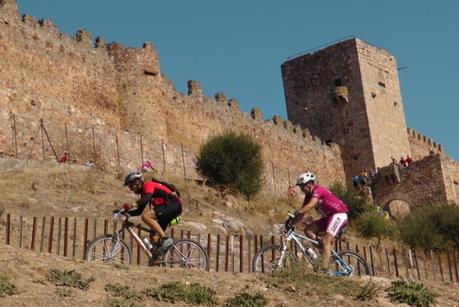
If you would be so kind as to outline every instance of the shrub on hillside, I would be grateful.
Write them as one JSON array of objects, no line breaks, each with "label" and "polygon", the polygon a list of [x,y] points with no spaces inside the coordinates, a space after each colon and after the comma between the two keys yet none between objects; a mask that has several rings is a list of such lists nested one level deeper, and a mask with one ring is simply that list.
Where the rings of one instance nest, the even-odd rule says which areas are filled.
[{"label": "shrub on hillside", "polygon": [[451,205],[442,206],[436,205],[430,205],[417,208],[400,222],[400,234],[403,241],[412,247],[419,247],[425,250],[443,250],[452,247],[459,249],[459,207]]},{"label": "shrub on hillside", "polygon": [[262,186],[263,162],[261,152],[261,146],[253,140],[250,136],[243,134],[237,134],[233,132],[227,132],[222,135],[211,137],[206,143],[202,145],[197,158],[197,168],[198,172],[208,179],[210,183],[232,191],[236,191],[240,192],[248,198],[256,194]]},{"label": "shrub on hillside", "polygon": [[370,200],[368,196],[360,193],[354,189],[347,189],[343,184],[339,183],[334,183],[330,188],[331,191],[348,206],[349,209],[348,216],[350,220],[354,220],[365,212],[368,212],[374,210],[374,206],[372,205]]},{"label": "shrub on hillside", "polygon": [[375,210],[371,210],[363,213],[362,215],[358,217],[355,224],[357,230],[362,237],[367,238],[378,238],[378,245],[380,242],[381,238],[392,238],[396,232],[396,226],[393,221],[387,218],[382,214]]},{"label": "shrub on hillside", "polygon": [[404,280],[399,280],[391,282],[391,287],[387,289],[388,295],[392,301],[396,301],[407,304],[411,306],[429,306],[436,303],[436,298],[438,295],[433,292],[420,283],[412,282],[408,282]]}]

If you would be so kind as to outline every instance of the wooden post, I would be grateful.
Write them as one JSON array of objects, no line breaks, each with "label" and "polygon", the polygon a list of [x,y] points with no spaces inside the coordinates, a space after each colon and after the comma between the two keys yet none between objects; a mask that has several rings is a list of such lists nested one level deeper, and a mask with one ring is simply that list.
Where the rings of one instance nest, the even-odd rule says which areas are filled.
[{"label": "wooden post", "polygon": [[95,239],[97,235],[97,218],[95,218],[93,222],[93,238],[91,239]]},{"label": "wooden post", "polygon": [[441,278],[442,281],[444,281],[443,269],[442,266],[441,255],[439,252],[437,255],[439,267]]},{"label": "wooden post", "polygon": [[[276,250],[272,249],[271,257],[271,261],[274,261],[275,257],[275,251]],[[271,237],[271,244],[274,245],[275,241],[275,239],[273,235]],[[295,254],[296,256],[296,252],[295,250]]]},{"label": "wooden post", "polygon": [[216,272],[220,271],[219,270],[219,258],[220,254],[219,256],[220,250],[220,234],[218,234],[217,237],[217,244],[216,249],[217,247],[216,254]]},{"label": "wooden post", "polygon": [[239,237],[239,260],[240,258],[239,265],[239,271],[242,272],[243,272],[243,237],[241,234]]},{"label": "wooden post", "polygon": [[[42,127],[44,126],[40,125],[40,128],[39,128],[41,132],[42,148],[43,160],[46,160],[45,151],[44,133]],[[42,124],[42,120],[41,118],[41,122]]]},{"label": "wooden post", "polygon": [[393,249],[394,265],[396,277],[398,278],[399,276],[398,264],[397,259],[397,255],[396,250],[394,247]]},{"label": "wooden post", "polygon": [[67,257],[68,255],[68,222],[68,217],[65,217],[64,222],[64,257]]},{"label": "wooden post", "polygon": [[418,280],[421,280],[421,278],[418,262],[416,250],[414,248],[413,253],[414,259],[415,261],[416,269]]},{"label": "wooden post", "polygon": [[43,252],[44,245],[45,229],[46,221],[46,217],[43,217],[42,222],[41,234],[40,241],[40,252]]},{"label": "wooden post", "polygon": [[453,277],[452,266],[451,268],[452,263],[451,265],[450,254],[448,250],[446,253],[447,257],[448,269],[451,283],[452,282],[454,281]]},{"label": "wooden post", "polygon": [[209,264],[210,264],[211,254],[211,236],[210,232],[207,236],[207,252],[209,260]]},{"label": "wooden post", "polygon": [[61,217],[58,218],[58,223],[57,240],[56,238],[57,242],[56,247],[57,251],[57,255],[60,255],[60,251],[61,235]]},{"label": "wooden post", "polygon": [[7,214],[6,223],[6,245],[10,245],[10,237],[11,221],[11,217],[9,213]]},{"label": "wooden post", "polygon": [[276,192],[276,185],[275,174],[273,162],[271,161],[272,174],[273,182],[273,191]]},{"label": "wooden post", "polygon": [[455,270],[456,282],[459,282],[459,277],[457,264],[457,260],[456,255],[454,249],[453,252],[453,256],[454,266]]},{"label": "wooden post", "polygon": [[250,272],[252,271],[252,250],[251,239],[250,237],[246,237],[247,239],[247,259],[248,267],[247,271]]},{"label": "wooden post", "polygon": [[390,277],[391,273],[390,266],[389,254],[387,248],[384,248],[385,252],[386,260],[386,268],[389,275]]},{"label": "wooden post", "polygon": [[22,248],[23,230],[23,217],[24,216],[20,215],[19,220],[19,248]]},{"label": "wooden post", "polygon": [[31,250],[35,251],[35,242],[36,232],[37,218],[35,217],[33,217],[32,233],[31,244]]},{"label": "wooden post", "polygon": [[369,249],[370,257],[371,265],[372,275],[375,276],[377,275],[377,271],[376,273],[374,267],[373,254],[372,247],[370,244]]},{"label": "wooden post", "polygon": [[107,235],[108,233],[108,220],[106,219],[104,219],[104,235]]},{"label": "wooden post", "polygon": [[425,254],[425,250],[423,250],[423,254],[424,258],[423,265],[425,277],[426,280],[428,280],[428,267],[427,260],[428,258],[426,252]]},{"label": "wooden post", "polygon": [[48,241],[48,253],[51,253],[52,251],[53,232],[54,222],[54,217],[51,217],[50,224],[49,234]]},{"label": "wooden post", "polygon": [[433,272],[434,281],[436,281],[436,274],[435,259],[433,253],[433,251],[430,251],[429,254],[429,259],[431,264],[432,274]]},{"label": "wooden post", "polygon": [[86,260],[87,242],[88,240],[88,226],[89,222],[88,218],[85,218],[84,230],[83,241],[83,260]]},{"label": "wooden post", "polygon": [[77,224],[77,220],[78,219],[74,218],[73,229],[73,240],[72,253],[72,257],[75,258],[76,254],[76,234]]},{"label": "wooden post", "polygon": [[226,235],[225,246],[225,271],[228,272],[229,262],[228,260],[229,256],[229,237],[230,236]]},{"label": "wooden post", "polygon": [[[409,252],[402,248],[403,259],[404,261],[405,269],[406,273],[406,277],[409,278],[411,277],[410,270],[411,266],[409,260],[410,260],[408,256],[408,260],[406,254]],[[410,254],[408,255],[409,256]]]},{"label": "wooden post", "polygon": [[[361,275],[360,263],[358,261],[357,265],[358,271],[358,276],[362,276]],[[355,244],[355,250],[358,255],[359,253],[359,249],[357,244]]]}]

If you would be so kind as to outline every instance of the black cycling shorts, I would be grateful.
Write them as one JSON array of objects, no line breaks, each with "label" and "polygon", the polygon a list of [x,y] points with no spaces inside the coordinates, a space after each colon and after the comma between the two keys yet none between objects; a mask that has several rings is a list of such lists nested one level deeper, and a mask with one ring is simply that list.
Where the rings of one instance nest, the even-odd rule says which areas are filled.
[{"label": "black cycling shorts", "polygon": [[158,222],[163,230],[167,230],[166,229],[171,221],[182,213],[182,206],[179,202],[171,201],[167,203],[169,204],[154,207],[154,211],[158,220]]}]

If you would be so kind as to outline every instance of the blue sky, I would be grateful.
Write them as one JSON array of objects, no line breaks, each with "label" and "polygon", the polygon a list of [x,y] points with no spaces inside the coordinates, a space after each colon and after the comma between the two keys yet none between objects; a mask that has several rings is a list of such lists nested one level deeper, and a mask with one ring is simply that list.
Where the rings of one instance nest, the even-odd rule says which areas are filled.
[{"label": "blue sky", "polygon": [[48,18],[54,21],[62,32],[73,34],[82,27],[92,33],[93,38],[100,35],[108,42],[116,41],[130,47],[140,47],[144,41],[151,41],[159,53],[162,72],[173,82],[178,91],[187,93],[186,82],[191,79],[200,80],[204,95],[211,96],[222,90],[227,97],[238,99],[242,110],[247,112],[254,107],[261,108],[266,119],[278,114],[287,119],[280,67],[287,57],[351,35],[359,37],[372,44],[387,50],[396,57],[399,67],[407,67],[399,72],[402,94],[408,126],[440,143],[452,158],[459,161],[459,143],[456,135],[459,131],[459,56],[459,1],[449,0],[430,1],[398,0],[370,1],[366,0],[326,1],[292,0],[276,1],[262,0],[199,0],[195,1],[183,0],[89,0],[69,1],[47,0],[18,0],[19,12],[32,15],[36,18]]}]

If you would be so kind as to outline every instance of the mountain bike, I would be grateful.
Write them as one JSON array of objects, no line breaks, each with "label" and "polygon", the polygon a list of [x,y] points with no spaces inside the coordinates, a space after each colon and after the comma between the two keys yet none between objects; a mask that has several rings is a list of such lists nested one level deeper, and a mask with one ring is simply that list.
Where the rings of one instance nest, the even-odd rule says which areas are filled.
[{"label": "mountain bike", "polygon": [[155,234],[152,230],[139,224],[135,224],[129,220],[129,214],[123,211],[114,214],[114,220],[122,222],[121,228],[112,235],[102,235],[92,240],[88,245],[86,253],[86,260],[89,262],[100,262],[118,264],[130,264],[132,259],[132,254],[131,250],[122,238],[125,230],[129,233],[141,248],[141,249],[148,257],[150,266],[157,265],[169,267],[176,266],[183,268],[193,268],[201,270],[209,271],[209,258],[204,248],[196,241],[189,239],[184,239],[174,240],[170,246],[163,250],[158,247],[154,247],[150,250],[139,236],[135,233],[135,228],[141,229],[149,234]]},{"label": "mountain bike", "polygon": [[[272,272],[282,270],[280,269],[291,267],[299,263],[298,255],[301,256],[312,265],[316,265],[314,261],[317,256],[316,251],[320,242],[309,238],[303,235],[296,233],[293,228],[281,230],[281,236],[282,240],[280,245],[271,245],[261,248],[254,257],[252,263],[252,272]],[[371,275],[369,268],[365,260],[357,253],[350,251],[345,251],[337,252],[332,248],[329,268],[330,270],[329,274],[333,276]],[[303,245],[302,240],[309,242],[309,247]]]}]

